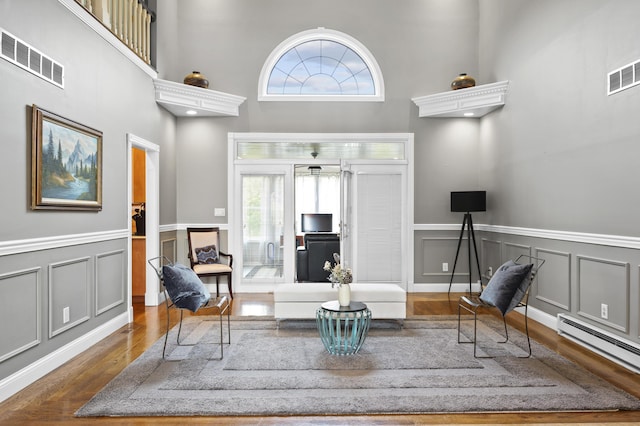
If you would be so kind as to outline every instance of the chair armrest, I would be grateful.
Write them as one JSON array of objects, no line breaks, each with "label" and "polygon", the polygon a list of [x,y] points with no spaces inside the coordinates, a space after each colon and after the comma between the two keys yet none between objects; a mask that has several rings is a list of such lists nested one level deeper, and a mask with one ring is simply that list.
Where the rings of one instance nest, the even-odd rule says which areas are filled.
[{"label": "chair armrest", "polygon": [[220,252],[218,252],[220,256],[224,256],[228,258],[229,259],[228,266],[231,267],[232,267],[233,261],[233,255],[219,251]]}]

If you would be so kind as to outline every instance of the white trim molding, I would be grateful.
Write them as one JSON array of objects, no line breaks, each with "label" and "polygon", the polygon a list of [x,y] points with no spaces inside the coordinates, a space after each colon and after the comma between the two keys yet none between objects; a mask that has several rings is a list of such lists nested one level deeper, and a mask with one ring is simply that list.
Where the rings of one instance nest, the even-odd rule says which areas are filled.
[{"label": "white trim molding", "polygon": [[[588,233],[552,230],[484,224],[474,224],[475,231],[481,231],[513,235],[532,237],[598,245],[636,249],[640,249],[640,237]],[[414,231],[460,231],[462,225],[456,224],[414,224]]]},{"label": "white trim molding", "polygon": [[493,225],[474,225],[476,230],[483,231],[532,237],[566,241],[615,247],[619,247],[635,249],[640,249],[640,237],[636,237],[578,232],[551,230]]},{"label": "white trim molding", "polygon": [[0,256],[51,249],[98,242],[127,238],[130,234],[127,229],[80,234],[64,235],[21,240],[6,241],[0,242]]}]

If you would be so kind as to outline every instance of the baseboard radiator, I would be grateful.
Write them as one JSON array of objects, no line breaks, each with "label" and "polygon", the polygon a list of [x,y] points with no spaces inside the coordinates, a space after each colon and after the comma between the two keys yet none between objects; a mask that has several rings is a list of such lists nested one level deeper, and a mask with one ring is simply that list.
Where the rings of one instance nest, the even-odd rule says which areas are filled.
[{"label": "baseboard radiator", "polygon": [[558,314],[557,319],[557,330],[558,334],[571,340],[603,356],[636,373],[640,373],[640,345],[593,326],[585,322],[576,319],[564,314]]}]

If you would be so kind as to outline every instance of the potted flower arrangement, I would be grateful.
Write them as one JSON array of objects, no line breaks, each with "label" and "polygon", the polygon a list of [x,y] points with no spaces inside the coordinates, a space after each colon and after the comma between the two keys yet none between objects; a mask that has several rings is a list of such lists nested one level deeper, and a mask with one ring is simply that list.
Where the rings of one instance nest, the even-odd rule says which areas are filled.
[{"label": "potted flower arrangement", "polygon": [[330,272],[328,279],[332,284],[332,288],[338,285],[338,301],[341,306],[349,306],[350,302],[350,288],[349,284],[353,281],[352,272],[350,268],[342,268],[339,254],[335,253],[333,255],[335,263],[332,267],[331,262],[326,261],[323,268],[326,271]]}]

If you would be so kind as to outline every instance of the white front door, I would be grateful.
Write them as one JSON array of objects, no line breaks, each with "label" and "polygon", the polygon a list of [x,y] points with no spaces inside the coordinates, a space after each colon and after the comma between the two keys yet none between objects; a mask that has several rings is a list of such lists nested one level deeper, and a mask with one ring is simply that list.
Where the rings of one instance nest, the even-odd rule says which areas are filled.
[{"label": "white front door", "polygon": [[372,283],[378,282],[402,284],[407,282],[407,233],[408,225],[407,204],[406,165],[377,164],[379,165],[352,164],[349,179],[351,196],[350,215],[350,242],[351,252],[349,256],[354,274],[354,281]]}]

